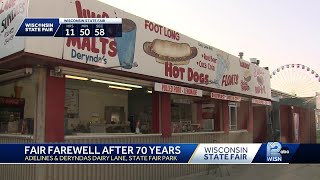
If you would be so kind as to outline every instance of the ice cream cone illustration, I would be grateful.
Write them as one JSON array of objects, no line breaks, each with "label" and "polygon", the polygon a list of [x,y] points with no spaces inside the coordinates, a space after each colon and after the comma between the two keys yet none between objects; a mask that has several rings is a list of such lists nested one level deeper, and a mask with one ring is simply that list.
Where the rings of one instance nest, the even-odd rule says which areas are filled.
[{"label": "ice cream cone illustration", "polygon": [[230,63],[228,59],[229,58],[229,54],[223,53],[224,52],[219,52],[217,55],[217,66],[216,77],[215,81],[214,81],[217,87],[219,88],[220,86],[220,82],[223,76],[227,69],[228,70],[230,67]]}]

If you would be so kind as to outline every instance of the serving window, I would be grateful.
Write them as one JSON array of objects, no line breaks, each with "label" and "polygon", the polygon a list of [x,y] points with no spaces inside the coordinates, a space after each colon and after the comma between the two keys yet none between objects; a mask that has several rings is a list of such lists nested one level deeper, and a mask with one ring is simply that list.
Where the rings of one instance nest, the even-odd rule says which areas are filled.
[{"label": "serving window", "polygon": [[196,114],[193,101],[194,101],[194,98],[185,96],[177,95],[171,95],[171,118],[173,131],[171,132],[176,133],[187,132],[196,131],[198,127],[198,124],[195,118]]},{"label": "serving window", "polygon": [[91,133],[106,133],[110,134],[115,133],[130,134],[137,133],[141,133],[145,134],[152,133],[151,129],[152,121],[152,91],[149,87],[141,86],[137,84],[131,84],[108,80],[102,80],[85,78],[83,79],[75,79],[76,77],[69,76],[66,80],[65,103],[65,135],[77,135]]},{"label": "serving window", "polygon": [[249,115],[249,102],[246,98],[242,98],[242,100],[238,102],[230,102],[228,103],[229,113],[229,130],[232,131],[247,129],[248,125]]},{"label": "serving window", "polygon": [[239,103],[231,102],[229,104],[229,130],[233,131],[238,129],[238,123],[237,125],[238,121],[237,123],[238,119],[238,113],[237,108],[238,110]]},{"label": "serving window", "polygon": [[206,132],[219,131],[221,125],[220,121],[222,120],[222,114],[220,109],[220,105],[219,101],[204,97],[195,97],[179,95],[171,95],[171,124],[173,133],[181,133],[202,132]]},{"label": "serving window", "polygon": [[34,121],[36,105],[37,93],[37,82],[34,74],[30,76],[14,80],[4,82],[0,82],[0,133],[3,134],[29,135],[32,135],[34,131]]}]

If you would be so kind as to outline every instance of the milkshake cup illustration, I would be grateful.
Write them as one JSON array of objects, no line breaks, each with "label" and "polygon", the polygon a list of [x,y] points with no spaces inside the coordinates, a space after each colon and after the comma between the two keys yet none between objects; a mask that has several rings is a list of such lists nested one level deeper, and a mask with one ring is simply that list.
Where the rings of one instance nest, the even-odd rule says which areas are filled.
[{"label": "milkshake cup illustration", "polygon": [[226,70],[229,69],[229,63],[227,59],[226,57],[226,59],[220,54],[217,55],[218,59],[217,65],[216,78],[215,83],[217,87],[220,87],[220,82]]},{"label": "milkshake cup illustration", "polygon": [[135,23],[131,20],[123,18],[122,21],[122,37],[116,37],[115,40],[117,44],[117,49],[120,66],[121,66],[126,69],[131,69],[133,64],[134,58],[135,49],[136,37],[136,32],[137,28]]}]

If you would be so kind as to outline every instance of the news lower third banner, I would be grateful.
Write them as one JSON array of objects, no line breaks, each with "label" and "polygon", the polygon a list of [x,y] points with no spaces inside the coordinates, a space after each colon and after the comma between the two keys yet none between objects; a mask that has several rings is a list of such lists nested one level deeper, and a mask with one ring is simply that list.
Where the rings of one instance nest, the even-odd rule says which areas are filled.
[{"label": "news lower third banner", "polygon": [[250,144],[220,144],[216,143],[212,144],[0,144],[0,164],[91,164],[167,164],[230,164],[277,163],[320,163],[320,144],[284,144],[276,142],[261,144],[256,143]]},{"label": "news lower third banner", "polygon": [[122,18],[31,18],[29,17],[24,19],[17,32],[15,36],[38,36],[65,37],[122,37]]}]

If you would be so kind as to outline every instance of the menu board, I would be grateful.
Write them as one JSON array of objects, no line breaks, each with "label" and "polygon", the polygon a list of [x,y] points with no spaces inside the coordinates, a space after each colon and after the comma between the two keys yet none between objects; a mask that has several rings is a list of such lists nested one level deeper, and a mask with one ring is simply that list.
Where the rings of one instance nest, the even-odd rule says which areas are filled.
[{"label": "menu board", "polygon": [[70,115],[77,116],[79,112],[79,90],[75,89],[66,89],[65,96],[65,107],[67,107],[67,114]]},{"label": "menu board", "polygon": [[0,131],[1,133],[8,132],[15,132],[18,130],[18,126],[21,119],[23,119],[24,110],[25,100],[20,98],[0,97]]},{"label": "menu board", "polygon": [[19,120],[23,118],[24,105],[25,103],[24,99],[17,98],[1,97],[0,98],[0,122],[7,122],[10,120]]}]

